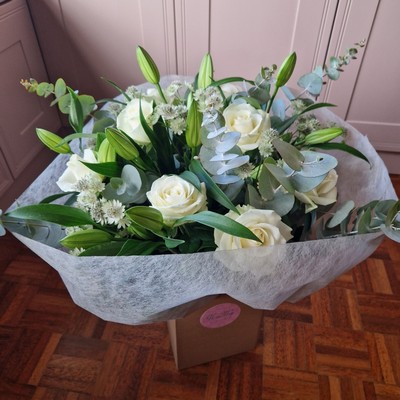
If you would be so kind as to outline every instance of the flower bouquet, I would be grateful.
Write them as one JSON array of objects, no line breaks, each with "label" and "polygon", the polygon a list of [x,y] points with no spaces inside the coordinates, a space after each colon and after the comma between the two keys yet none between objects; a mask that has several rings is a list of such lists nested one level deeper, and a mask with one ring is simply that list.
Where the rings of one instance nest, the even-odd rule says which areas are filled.
[{"label": "flower bouquet", "polygon": [[[137,62],[148,83],[123,90],[109,80],[119,93],[118,97],[98,101],[69,87],[60,78],[53,84],[34,80],[22,81],[27,90],[40,96],[54,96],[52,103],[68,116],[73,133],[64,138],[44,129],[36,129],[39,140],[60,155],[2,217],[2,224],[60,273],[72,297],[77,304],[106,320],[132,324],[152,322],[182,317],[204,297],[225,293],[255,308],[272,310],[285,300],[295,301],[320,288],[371,254],[385,234],[395,240],[400,241],[398,214],[400,207],[384,164],[365,137],[325,108],[334,105],[317,101],[325,80],[337,80],[343,67],[356,57],[357,49],[352,47],[343,56],[330,58],[329,65],[319,66],[298,80],[299,91],[286,86],[295,68],[296,53],[290,54],[280,66],[263,67],[254,80],[237,77],[215,80],[211,56],[205,55],[196,78],[174,76],[161,78],[157,66],[145,49],[137,47]],[[43,200],[38,204],[33,204],[39,195]]]}]

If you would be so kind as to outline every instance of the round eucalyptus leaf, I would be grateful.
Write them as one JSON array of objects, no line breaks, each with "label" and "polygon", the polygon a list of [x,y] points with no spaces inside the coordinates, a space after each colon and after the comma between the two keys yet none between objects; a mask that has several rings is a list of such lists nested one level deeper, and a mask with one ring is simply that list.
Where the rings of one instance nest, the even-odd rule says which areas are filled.
[{"label": "round eucalyptus leaf", "polygon": [[301,151],[304,157],[304,161],[302,165],[302,169],[298,173],[305,177],[317,177],[328,173],[329,171],[337,166],[337,159],[334,157],[328,154],[310,151]]},{"label": "round eucalyptus leaf", "polygon": [[298,80],[297,85],[306,90],[313,95],[319,95],[322,89],[323,85],[323,81],[321,77],[315,73],[309,73],[304,75]]}]

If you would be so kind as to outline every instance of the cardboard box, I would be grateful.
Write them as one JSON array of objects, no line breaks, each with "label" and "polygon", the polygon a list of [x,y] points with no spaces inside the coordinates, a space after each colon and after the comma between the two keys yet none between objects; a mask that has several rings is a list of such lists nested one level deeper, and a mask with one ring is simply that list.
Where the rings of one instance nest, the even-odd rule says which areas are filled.
[{"label": "cardboard box", "polygon": [[178,370],[201,364],[251,350],[255,348],[257,344],[263,311],[254,309],[226,295],[219,295],[202,307],[184,318],[168,321],[168,327],[172,349]]}]

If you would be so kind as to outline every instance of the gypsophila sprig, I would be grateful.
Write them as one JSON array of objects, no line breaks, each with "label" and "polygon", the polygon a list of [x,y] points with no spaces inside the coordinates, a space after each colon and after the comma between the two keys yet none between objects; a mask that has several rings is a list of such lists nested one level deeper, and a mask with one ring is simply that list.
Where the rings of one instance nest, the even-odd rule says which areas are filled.
[{"label": "gypsophila sprig", "polygon": [[[67,204],[60,208],[46,202],[12,211],[1,218],[43,220],[65,226],[65,237],[59,242],[74,255],[139,255],[194,252],[271,245],[308,239],[316,224],[320,227],[319,235],[353,224],[344,234],[364,233],[380,229],[391,238],[399,239],[398,201],[378,202],[357,211],[348,205],[326,223],[322,222],[337,200],[338,160],[324,149],[340,150],[361,159],[369,169],[367,158],[358,150],[345,143],[345,129],[319,120],[316,109],[331,106],[316,100],[327,80],[336,80],[365,44],[361,41],[341,55],[329,58],[327,63],[300,77],[298,81],[299,90],[294,92],[285,86],[293,76],[298,55],[294,51],[278,66],[263,67],[254,79],[228,77],[215,81],[211,54],[205,54],[197,78],[192,81],[174,80],[164,84],[154,60],[144,48],[137,46],[137,61],[145,79],[153,85],[144,90],[139,86],[129,86],[125,91],[109,81],[121,93],[99,111],[93,98],[71,88],[60,78],[54,83],[38,82],[34,79],[21,80],[22,86],[29,92],[45,97],[53,97],[61,112],[68,114],[74,134],[64,139],[46,130],[37,130],[43,144],[67,157],[67,167],[56,183],[68,197]],[[93,116],[93,133],[82,133],[84,125]],[[73,145],[77,139],[81,146]]]}]

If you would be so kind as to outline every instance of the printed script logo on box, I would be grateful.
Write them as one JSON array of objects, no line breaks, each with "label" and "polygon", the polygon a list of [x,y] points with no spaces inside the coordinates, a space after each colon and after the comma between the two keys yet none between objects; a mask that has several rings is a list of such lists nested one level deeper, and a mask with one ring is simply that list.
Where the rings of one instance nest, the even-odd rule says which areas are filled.
[{"label": "printed script logo on box", "polygon": [[200,318],[200,323],[203,327],[210,328],[219,328],[230,324],[236,320],[239,316],[241,311],[240,307],[236,304],[230,303],[222,303],[208,309],[204,312]]}]

